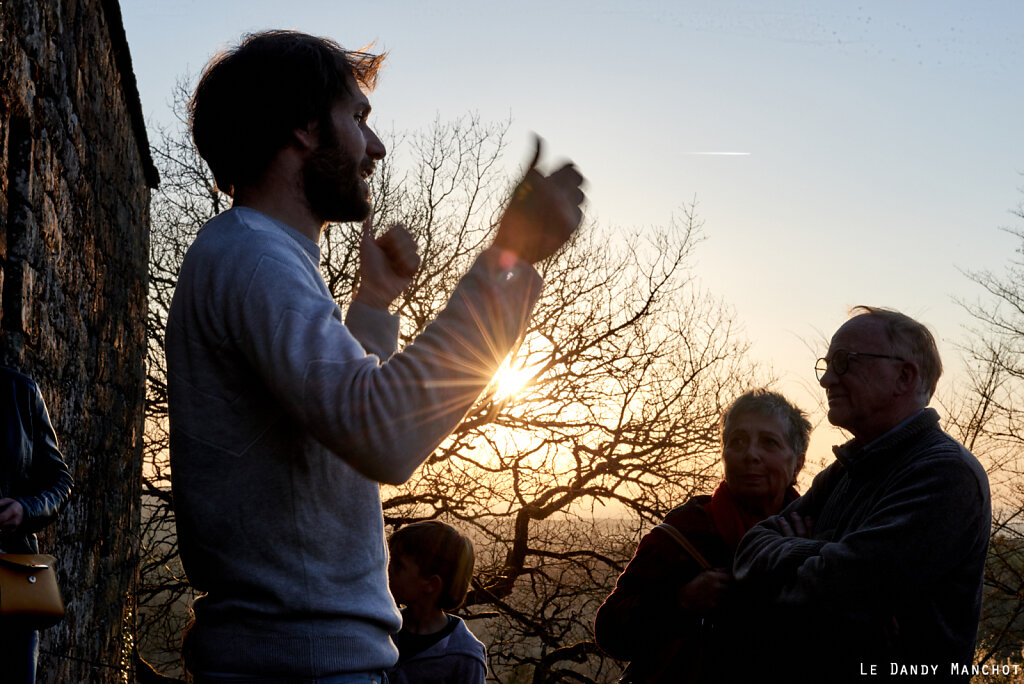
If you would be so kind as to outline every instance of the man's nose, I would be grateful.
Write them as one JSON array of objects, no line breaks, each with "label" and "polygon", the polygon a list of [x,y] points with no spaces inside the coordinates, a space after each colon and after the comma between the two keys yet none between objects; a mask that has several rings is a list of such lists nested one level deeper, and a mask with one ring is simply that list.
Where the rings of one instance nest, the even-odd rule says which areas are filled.
[{"label": "man's nose", "polygon": [[832,362],[828,362],[825,371],[819,380],[819,385],[824,388],[826,388],[832,385],[837,381],[838,377],[834,370],[834,365]]},{"label": "man's nose", "polygon": [[366,142],[366,154],[376,162],[384,158],[386,154],[386,148],[382,142],[372,129],[368,127],[365,130],[364,135]]}]

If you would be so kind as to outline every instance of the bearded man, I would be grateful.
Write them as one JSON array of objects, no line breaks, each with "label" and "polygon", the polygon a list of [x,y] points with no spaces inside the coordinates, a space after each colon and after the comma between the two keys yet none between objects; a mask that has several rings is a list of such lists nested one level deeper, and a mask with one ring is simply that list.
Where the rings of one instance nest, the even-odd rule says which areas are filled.
[{"label": "bearded man", "polygon": [[359,288],[344,319],[319,273],[319,239],[326,222],[366,220],[371,208],[366,180],[387,151],[367,123],[371,107],[365,93],[374,87],[382,56],[345,50],[332,41],[295,32],[274,31],[247,36],[239,46],[215,58],[202,75],[190,105],[193,139],[220,187],[233,197],[233,207],[204,225],[184,259],[168,319],[167,344],[172,481],[181,558],[190,582],[204,595],[194,602],[195,622],[185,643],[186,663],[198,682],[375,681],[398,657],[389,635],[400,628],[400,615],[388,591],[387,558],[378,483],[403,483],[460,421],[522,333],[542,283],[532,264],[551,256],[575,232],[581,220],[582,178],[570,164],[546,177],[531,167],[508,204],[493,241],[459,283],[443,313],[413,342],[397,353],[398,320],[388,309],[410,283],[420,265],[416,245],[405,228],[396,225],[377,238],[366,221],[360,248]]}]

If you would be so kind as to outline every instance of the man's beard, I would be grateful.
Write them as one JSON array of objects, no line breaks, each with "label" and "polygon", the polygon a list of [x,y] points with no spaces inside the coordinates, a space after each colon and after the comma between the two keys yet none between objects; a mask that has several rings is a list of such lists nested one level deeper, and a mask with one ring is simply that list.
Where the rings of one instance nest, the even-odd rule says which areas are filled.
[{"label": "man's beard", "polygon": [[306,159],[303,166],[303,181],[306,198],[314,215],[326,222],[362,221],[370,212],[370,204],[364,192],[359,164],[342,150],[333,136],[324,136],[320,144]]}]

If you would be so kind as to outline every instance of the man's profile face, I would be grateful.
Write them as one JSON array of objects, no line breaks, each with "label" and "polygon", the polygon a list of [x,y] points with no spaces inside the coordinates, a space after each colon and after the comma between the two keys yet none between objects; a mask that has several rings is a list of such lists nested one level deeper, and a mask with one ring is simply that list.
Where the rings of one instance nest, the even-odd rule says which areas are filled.
[{"label": "man's profile face", "polygon": [[[850,357],[847,371],[841,375],[837,374],[831,364],[819,382],[827,394],[829,423],[848,430],[862,440],[869,440],[879,436],[898,423],[901,417],[895,404],[901,363],[892,359],[855,356]],[[870,315],[859,315],[847,321],[833,336],[826,358],[831,360],[837,351],[898,356],[893,348],[882,321]]]},{"label": "man's profile face", "polygon": [[303,169],[303,182],[306,198],[314,215],[326,222],[358,221],[366,218],[370,210],[368,180],[376,162],[385,156],[385,148],[366,122],[371,108],[366,96],[351,83],[354,94],[336,101],[326,121],[319,123],[319,145],[305,159]]}]

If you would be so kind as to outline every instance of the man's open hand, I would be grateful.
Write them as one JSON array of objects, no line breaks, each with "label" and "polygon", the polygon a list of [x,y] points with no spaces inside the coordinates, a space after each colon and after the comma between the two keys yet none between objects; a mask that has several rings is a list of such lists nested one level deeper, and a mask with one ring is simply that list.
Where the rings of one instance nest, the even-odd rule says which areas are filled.
[{"label": "man's open hand", "polygon": [[499,225],[494,245],[514,253],[519,257],[532,264],[548,258],[567,242],[579,226],[582,216],[581,204],[586,199],[581,186],[585,180],[570,162],[547,176],[543,175],[535,168],[541,154],[541,139],[537,138],[534,158],[523,179],[514,191]]}]

